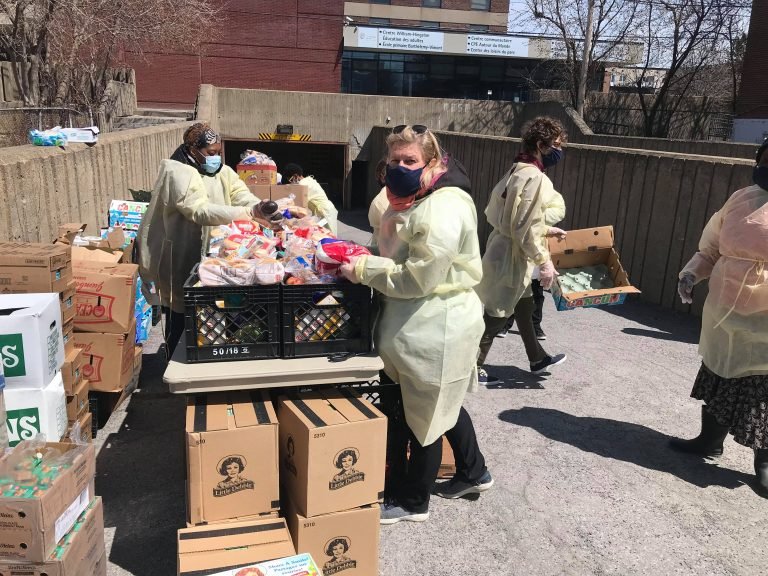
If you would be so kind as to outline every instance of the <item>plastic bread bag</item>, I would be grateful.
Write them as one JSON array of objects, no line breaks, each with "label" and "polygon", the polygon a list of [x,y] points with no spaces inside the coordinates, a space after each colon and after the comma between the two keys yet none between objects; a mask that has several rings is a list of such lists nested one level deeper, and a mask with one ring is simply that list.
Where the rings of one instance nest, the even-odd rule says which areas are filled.
[{"label": "plastic bread bag", "polygon": [[254,285],[256,278],[257,261],[238,259],[227,260],[220,258],[204,258],[199,266],[198,273],[201,282],[203,286],[228,286],[232,285],[239,286]]},{"label": "plastic bread bag", "polygon": [[267,259],[263,260],[255,260],[255,271],[254,276],[256,284],[265,285],[277,284],[281,282],[285,275],[285,269],[283,263],[276,260]]}]

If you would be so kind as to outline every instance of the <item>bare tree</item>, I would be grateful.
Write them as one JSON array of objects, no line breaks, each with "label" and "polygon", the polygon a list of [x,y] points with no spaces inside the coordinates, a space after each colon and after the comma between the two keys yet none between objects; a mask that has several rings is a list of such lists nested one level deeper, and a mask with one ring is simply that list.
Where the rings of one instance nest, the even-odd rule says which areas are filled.
[{"label": "bare tree", "polygon": [[610,60],[622,60],[627,54],[619,54],[627,47],[626,43],[632,31],[639,6],[637,2],[622,0],[525,0],[525,7],[515,20],[522,22],[533,16],[541,25],[543,33],[554,35],[562,46],[564,53],[559,55],[565,68],[564,72],[568,80],[566,84],[574,107],[583,117],[587,96],[589,79],[596,69],[598,63]]},{"label": "bare tree", "polygon": [[[732,0],[645,0],[641,5],[643,26],[642,30],[646,53],[640,72],[636,77],[636,85],[644,121],[645,136],[668,137],[674,116],[680,111],[685,99],[693,93],[692,89],[704,70],[717,61],[717,54],[728,31],[729,22],[734,28],[740,7]],[[646,94],[645,81],[649,71],[660,66],[669,70],[655,94]]]},{"label": "bare tree", "polygon": [[0,49],[12,64],[14,79],[23,103],[28,106],[68,106],[91,112],[103,105],[111,67],[119,62],[119,52],[127,50],[141,54],[148,46],[160,50],[180,45],[191,51],[198,50],[206,38],[214,31],[220,16],[220,4],[206,0],[0,0],[0,22],[6,20],[6,26],[0,26]]}]

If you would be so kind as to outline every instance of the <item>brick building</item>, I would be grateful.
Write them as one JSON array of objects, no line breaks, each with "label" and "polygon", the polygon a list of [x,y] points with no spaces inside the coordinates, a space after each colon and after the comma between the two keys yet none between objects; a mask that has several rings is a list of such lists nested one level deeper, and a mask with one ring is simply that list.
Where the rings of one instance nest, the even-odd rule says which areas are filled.
[{"label": "brick building", "polygon": [[203,45],[201,55],[179,52],[161,54],[148,52],[141,56],[129,53],[124,55],[126,62],[136,70],[138,100],[141,105],[159,108],[193,108],[200,83],[208,83],[226,87],[339,92],[341,81],[341,60],[344,0],[227,0],[224,4],[224,22],[218,35]]},{"label": "brick building", "polygon": [[746,52],[744,60],[740,92],[737,104],[737,113],[734,122],[733,138],[735,141],[761,143],[768,135],[768,60],[765,53],[765,49],[768,44],[768,0],[753,0]]}]

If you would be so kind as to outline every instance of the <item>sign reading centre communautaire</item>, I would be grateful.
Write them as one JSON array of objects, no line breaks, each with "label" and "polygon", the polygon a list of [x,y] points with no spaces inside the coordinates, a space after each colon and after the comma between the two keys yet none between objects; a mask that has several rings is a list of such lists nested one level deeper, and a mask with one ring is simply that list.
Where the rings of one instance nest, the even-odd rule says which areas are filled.
[{"label": "sign reading centre communautaire", "polygon": [[440,32],[380,28],[360,30],[358,37],[358,47],[365,47],[392,50],[442,52],[444,48],[444,34]]},{"label": "sign reading centre communautaire", "polygon": [[529,53],[529,39],[516,37],[485,35],[467,35],[467,54],[480,55],[520,57],[528,57]]}]

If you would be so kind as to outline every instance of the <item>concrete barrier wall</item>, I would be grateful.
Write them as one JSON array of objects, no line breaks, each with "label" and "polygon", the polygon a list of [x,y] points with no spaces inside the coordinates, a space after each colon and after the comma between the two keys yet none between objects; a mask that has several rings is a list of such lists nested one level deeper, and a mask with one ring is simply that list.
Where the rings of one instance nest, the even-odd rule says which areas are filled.
[{"label": "concrete barrier wall", "polygon": [[368,138],[372,125],[424,124],[436,130],[482,134],[511,135],[515,125],[515,116],[523,105],[508,102],[396,97],[379,96],[218,88],[208,85],[201,85],[198,95],[195,117],[209,121],[226,139],[240,139],[257,140],[259,133],[274,133],[278,124],[291,124],[296,133],[311,135],[312,142],[340,143],[349,145],[348,172],[352,161],[369,159],[363,145]]},{"label": "concrete barrier wall", "polygon": [[[702,230],[712,214],[720,208],[733,191],[751,184],[752,161],[622,149],[608,150],[604,148],[571,143],[567,149],[563,160],[549,175],[566,200],[567,216],[562,227],[572,229],[614,225],[617,250],[633,284],[643,291],[643,300],[669,308],[700,313],[706,291],[698,290],[694,307],[682,306],[677,298],[676,287],[679,270],[696,251]],[[446,133],[439,133],[441,146],[466,166],[472,181],[474,197],[478,211],[480,244],[484,245],[491,230],[483,214],[491,190],[509,167],[520,148],[518,139]],[[384,143],[388,130],[376,127],[371,136],[371,147],[375,154],[384,155]],[[371,186],[369,195],[375,194],[375,186]]]},{"label": "concrete barrier wall", "polygon": [[599,134],[581,136],[574,141],[592,145],[647,150],[664,151],[685,154],[731,158],[754,159],[757,147],[753,144],[718,141],[697,141],[604,135]]},{"label": "concrete barrier wall", "polygon": [[106,225],[108,205],[112,199],[130,198],[129,189],[151,189],[154,184],[160,160],[168,158],[181,141],[183,132],[189,123],[184,123],[105,134],[100,137],[97,145],[91,148],[75,144],[65,149],[22,146],[5,148],[0,156],[0,205],[4,206],[0,223],[0,241],[50,242],[55,238],[59,224],[67,222],[86,222],[91,233],[98,233],[98,227]]}]

